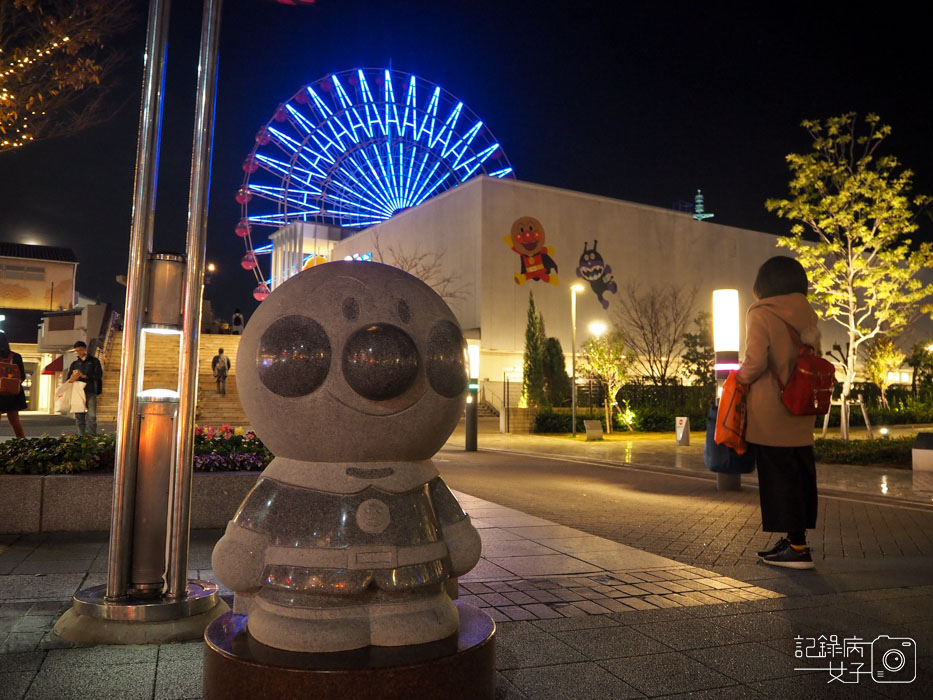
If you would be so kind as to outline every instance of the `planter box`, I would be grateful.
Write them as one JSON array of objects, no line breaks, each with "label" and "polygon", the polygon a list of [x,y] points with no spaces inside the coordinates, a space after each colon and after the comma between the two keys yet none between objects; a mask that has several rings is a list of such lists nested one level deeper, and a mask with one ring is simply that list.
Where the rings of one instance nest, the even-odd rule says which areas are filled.
[{"label": "planter box", "polygon": [[[78,475],[0,475],[0,534],[21,534],[47,532],[78,532],[109,531],[113,494],[113,474],[82,474]],[[191,525],[192,529],[223,528],[234,515],[240,503],[259,477],[260,472],[198,472],[193,475]]]}]

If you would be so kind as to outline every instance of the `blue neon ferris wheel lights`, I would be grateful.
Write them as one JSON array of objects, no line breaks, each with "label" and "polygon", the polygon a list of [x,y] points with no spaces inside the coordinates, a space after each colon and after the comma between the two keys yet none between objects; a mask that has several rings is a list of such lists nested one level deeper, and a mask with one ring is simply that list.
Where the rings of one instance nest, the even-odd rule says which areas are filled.
[{"label": "blue neon ferris wheel lights", "polygon": [[442,89],[414,75],[390,70],[359,69],[335,73],[304,87],[282,105],[261,132],[245,165],[246,177],[241,191],[253,196],[243,198],[243,216],[251,225],[280,227],[294,221],[310,221],[355,228],[373,225],[479,174],[508,178],[514,173],[504,153],[487,127],[460,101]]}]

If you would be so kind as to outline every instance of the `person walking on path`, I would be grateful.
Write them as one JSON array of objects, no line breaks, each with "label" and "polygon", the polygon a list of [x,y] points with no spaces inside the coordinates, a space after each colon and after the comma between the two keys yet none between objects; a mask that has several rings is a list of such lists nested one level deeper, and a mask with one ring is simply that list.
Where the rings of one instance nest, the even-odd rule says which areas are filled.
[{"label": "person walking on path", "polygon": [[217,385],[217,393],[221,395],[226,395],[226,379],[231,366],[229,359],[224,353],[223,348],[219,348],[218,353],[212,360],[211,366]]},{"label": "person walking on path", "polygon": [[244,328],[244,318],[240,309],[236,308],[232,316],[231,329],[232,334],[241,335]]},{"label": "person walking on path", "polygon": [[102,379],[103,371],[99,360],[88,353],[86,342],[78,340],[73,345],[77,358],[70,366],[68,372],[68,382],[81,382],[85,384],[86,411],[75,413],[78,434],[97,433],[97,404],[98,396],[102,391]]},{"label": "person walking on path", "polygon": [[818,502],[814,450],[814,416],[793,415],[781,401],[781,391],[771,367],[785,384],[795,365],[799,350],[786,324],[792,326],[800,336],[801,342],[820,352],[820,337],[817,325],[818,318],[807,299],[808,282],[805,269],[794,258],[775,255],[759,267],[753,290],[756,300],[747,311],[745,356],[737,375],[738,382],[748,384],[746,440],[754,456],[758,473],[760,503],[763,531],[787,533],[771,549],[757,553],[765,564],[800,569],[813,569],[812,555],[806,539],[806,530],[815,528]]},{"label": "person walking on path", "polygon": [[11,364],[18,369],[20,384],[18,393],[6,395],[0,393],[0,420],[5,413],[16,438],[24,438],[25,434],[23,426],[19,416],[19,411],[25,410],[27,406],[24,388],[22,382],[26,375],[25,367],[21,355],[12,351],[5,333],[0,330],[0,362]]}]

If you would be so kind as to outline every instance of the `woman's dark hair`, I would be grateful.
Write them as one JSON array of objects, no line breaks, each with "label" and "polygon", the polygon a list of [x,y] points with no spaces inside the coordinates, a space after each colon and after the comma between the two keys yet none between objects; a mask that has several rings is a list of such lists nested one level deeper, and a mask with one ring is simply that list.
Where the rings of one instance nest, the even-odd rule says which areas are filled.
[{"label": "woman's dark hair", "polygon": [[12,353],[9,342],[4,332],[0,331],[0,356],[7,357]]},{"label": "woman's dark hair", "polygon": [[800,293],[806,295],[808,288],[808,281],[806,272],[800,263],[795,259],[785,256],[775,256],[763,263],[759,269],[754,283],[753,290],[757,300],[775,296],[794,293]]}]

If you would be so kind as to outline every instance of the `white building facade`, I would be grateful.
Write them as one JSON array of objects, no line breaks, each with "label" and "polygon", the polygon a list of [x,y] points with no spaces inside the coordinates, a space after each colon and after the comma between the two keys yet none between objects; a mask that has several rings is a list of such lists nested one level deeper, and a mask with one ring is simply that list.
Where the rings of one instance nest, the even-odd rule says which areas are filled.
[{"label": "white building facade", "polygon": [[[487,385],[501,385],[504,376],[520,379],[529,294],[533,292],[538,310],[543,314],[547,336],[557,337],[569,359],[571,348],[571,285],[580,282],[585,290],[576,297],[577,348],[588,339],[590,322],[601,321],[611,327],[624,285],[635,283],[642,289],[673,285],[687,293],[697,291],[690,319],[702,310],[711,311],[713,289],[737,288],[742,316],[754,299],[751,288],[759,265],[771,256],[791,254],[777,245],[778,236],[694,219],[691,214],[514,180],[477,177],[418,206],[341,240],[331,234],[329,238],[328,260],[369,256],[393,265],[397,259],[419,257],[434,263],[435,273],[456,296],[446,299],[457,316],[468,340],[481,346],[479,378]],[[522,257],[507,240],[515,223],[532,219],[542,231],[548,259],[538,259],[543,270],[530,271],[522,282]],[[594,247],[606,269],[591,283],[577,275],[580,264],[589,266]],[[821,326],[824,350],[844,341],[840,325],[824,321]],[[931,330],[927,320],[909,332],[919,339]],[[610,279],[616,283],[616,292],[611,291]]]}]

